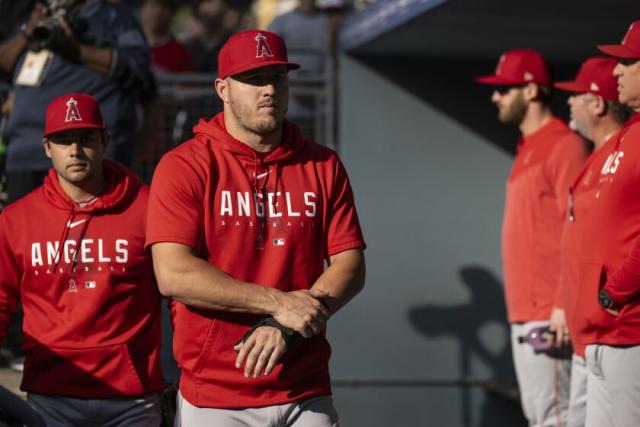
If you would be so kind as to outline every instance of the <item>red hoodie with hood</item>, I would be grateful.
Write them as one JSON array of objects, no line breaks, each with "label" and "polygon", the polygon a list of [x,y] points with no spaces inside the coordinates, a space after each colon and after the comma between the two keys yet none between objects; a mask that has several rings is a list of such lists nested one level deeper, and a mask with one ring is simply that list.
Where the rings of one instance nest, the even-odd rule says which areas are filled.
[{"label": "red hoodie with hood", "polygon": [[[156,169],[153,180],[148,215],[147,246],[159,242],[174,242],[192,247],[199,256],[237,279],[286,291],[310,288],[323,271],[325,259],[346,249],[365,248],[346,171],[333,151],[305,140],[295,126],[285,120],[283,142],[274,152],[261,154],[230,136],[225,129],[223,112],[208,121],[202,120],[194,129],[196,136],[165,155]],[[198,407],[245,408],[277,405],[312,397],[331,394],[328,367],[330,347],[323,333],[290,347],[272,373],[255,378],[244,378],[242,369],[235,368],[236,351],[232,348],[261,317],[254,315],[201,309],[173,301],[174,353],[181,369],[180,392],[189,402]]]},{"label": "red hoodie with hood", "polygon": [[86,207],[80,207],[70,199],[60,186],[55,170],[51,168],[43,186],[7,207],[0,216],[0,343],[6,336],[10,313],[15,310],[18,295],[22,298],[25,360],[24,374],[21,388],[27,392],[83,398],[109,398],[137,396],[161,390],[163,385],[159,358],[161,337],[160,296],[154,278],[150,254],[144,248],[148,187],[142,186],[138,178],[120,164],[104,160],[104,174],[107,181],[105,191]]},{"label": "red hoodie with hood", "polygon": [[585,337],[580,333],[584,330],[582,326],[586,321],[581,312],[582,308],[578,303],[578,297],[582,284],[579,275],[584,251],[589,252],[592,231],[595,231],[584,226],[589,224],[587,217],[590,213],[591,205],[598,200],[596,196],[601,178],[601,171],[606,163],[612,161],[612,154],[617,144],[618,137],[617,133],[611,137],[598,149],[592,153],[569,191],[568,213],[564,224],[561,251],[561,273],[562,306],[564,310],[571,337],[571,341],[575,354],[584,358],[585,354]]},{"label": "red hoodie with hood", "polygon": [[[640,237],[640,152],[640,114],[635,114],[615,137],[615,143],[609,147],[607,159],[601,169],[595,194],[588,206],[589,212],[581,228],[589,232],[580,255],[578,275],[579,284],[576,297],[576,316],[578,321],[572,334],[578,333],[585,344],[603,344],[615,346],[640,345],[640,302],[635,275],[640,269],[635,266],[634,244]],[[598,293],[604,286],[616,302],[624,304],[618,316],[609,313],[599,304]]]}]

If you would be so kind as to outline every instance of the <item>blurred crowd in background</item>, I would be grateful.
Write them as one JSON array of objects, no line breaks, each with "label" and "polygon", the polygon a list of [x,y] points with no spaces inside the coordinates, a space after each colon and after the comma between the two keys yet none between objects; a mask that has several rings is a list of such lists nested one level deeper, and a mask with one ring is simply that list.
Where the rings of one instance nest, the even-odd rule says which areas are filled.
[{"label": "blurred crowd in background", "polygon": [[[210,89],[209,100],[202,101],[193,116],[214,115],[218,107],[212,84],[217,70],[217,52],[232,33],[248,29],[259,28],[279,33],[288,44],[290,60],[303,66],[293,77],[316,78],[334,90],[335,48],[341,21],[347,13],[365,6],[368,1],[332,0],[26,0],[22,1],[0,0],[0,100],[2,105],[0,123],[0,208],[27,193],[39,185],[48,165],[41,152],[39,136],[44,116],[43,105],[62,92],[87,92],[97,97],[107,117],[114,141],[110,156],[133,167],[146,179],[150,178],[156,159],[178,141],[168,139],[185,139],[190,135],[175,131],[177,121],[182,120],[181,127],[190,128],[194,123],[180,115],[184,108],[177,105],[175,93],[186,92],[191,83]],[[102,66],[79,57],[77,45],[91,45],[97,54],[105,47],[113,48],[113,53]],[[293,94],[289,116],[312,117],[317,105]],[[66,20],[71,32],[58,41],[41,42],[49,36],[47,25],[55,18]],[[167,97],[162,96],[170,86],[173,90],[171,102],[175,111],[167,112]],[[42,51],[51,52],[51,61],[32,54]],[[27,67],[33,62],[42,68],[42,76]],[[96,74],[96,81],[86,74],[87,69]],[[25,76],[35,80],[24,84]],[[135,136],[127,131],[136,128]]]},{"label": "blurred crowd in background", "polygon": [[[218,52],[229,36],[235,32],[255,28],[276,32],[284,38],[289,48],[289,60],[303,65],[291,78],[306,82],[290,93],[289,118],[297,123],[309,137],[321,143],[324,135],[331,134],[334,121],[333,97],[327,95],[336,91],[335,73],[336,39],[344,15],[366,5],[368,1],[330,0],[0,0],[0,209],[40,186],[50,165],[41,144],[46,106],[51,100],[64,94],[79,92],[92,94],[98,101],[111,136],[108,156],[130,166],[149,183],[156,163],[162,154],[191,136],[191,128],[200,117],[212,117],[222,107],[214,91]],[[16,317],[0,357],[0,361],[20,370],[22,366],[20,320]],[[320,115],[327,126],[318,124]]]}]

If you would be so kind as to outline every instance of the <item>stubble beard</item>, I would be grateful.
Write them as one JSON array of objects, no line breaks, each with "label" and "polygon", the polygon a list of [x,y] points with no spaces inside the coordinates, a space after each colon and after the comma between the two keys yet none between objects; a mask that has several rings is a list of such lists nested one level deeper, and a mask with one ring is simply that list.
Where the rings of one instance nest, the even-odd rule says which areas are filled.
[{"label": "stubble beard", "polygon": [[575,119],[571,118],[569,125],[570,129],[571,129],[586,138],[589,139],[591,138],[591,132],[589,128],[583,123]]},{"label": "stubble beard", "polygon": [[267,136],[277,132],[281,129],[283,120],[276,115],[270,115],[266,117],[259,117],[257,113],[253,112],[248,108],[231,104],[232,111],[241,127],[247,131],[262,136]]},{"label": "stubble beard", "polygon": [[254,123],[248,123],[246,127],[249,130],[259,135],[266,136],[275,133],[281,127],[281,122],[278,122],[274,117],[270,120],[262,119],[257,119],[252,122]]},{"label": "stubble beard", "polygon": [[514,126],[519,126],[523,121],[527,111],[527,104],[524,99],[520,92],[512,101],[509,105],[504,106],[504,108],[499,109],[499,119],[502,123],[516,125]]}]

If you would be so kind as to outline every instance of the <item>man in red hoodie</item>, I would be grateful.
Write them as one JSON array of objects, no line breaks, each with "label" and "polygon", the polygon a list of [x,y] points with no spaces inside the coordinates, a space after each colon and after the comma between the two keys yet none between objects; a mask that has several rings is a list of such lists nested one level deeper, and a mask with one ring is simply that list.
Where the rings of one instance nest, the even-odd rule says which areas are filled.
[{"label": "man in red hoodie", "polygon": [[337,416],[332,402],[328,368],[330,348],[325,336],[326,320],[361,290],[364,284],[364,244],[347,175],[335,152],[304,139],[296,126],[284,119],[288,101],[288,71],[299,66],[288,61],[284,41],[274,33],[252,30],[234,34],[220,51],[216,90],[224,105],[224,112],[202,121],[194,128],[196,136],[165,155],[158,166],[153,179],[149,208],[147,242],[152,249],[154,265],[161,293],[173,299],[174,353],[181,370],[177,425],[296,425],[337,426]]},{"label": "man in red hoodie", "polygon": [[586,346],[587,388],[586,427],[623,427],[640,425],[640,283],[640,183],[640,53],[640,21],[636,21],[630,27],[621,44],[598,46],[601,51],[616,58],[618,63],[612,72],[616,78],[620,101],[636,112],[606,148],[606,158],[598,176],[594,195],[588,202],[589,212],[583,225],[585,245],[580,255],[578,272],[579,286],[576,301],[577,333]]},{"label": "man in red hoodie", "polygon": [[594,149],[569,191],[569,206],[563,229],[562,246],[561,284],[563,296],[562,306],[564,310],[574,353],[572,359],[570,399],[567,427],[581,427],[585,425],[587,396],[587,371],[585,359],[585,345],[579,332],[583,329],[578,324],[585,321],[578,314],[577,298],[581,285],[578,275],[582,251],[589,248],[588,237],[591,230],[584,228],[591,203],[595,198],[598,185],[600,172],[610,155],[611,149],[616,143],[617,134],[630,116],[630,109],[618,101],[617,81],[612,72],[618,63],[612,58],[593,57],[586,60],[581,67],[574,81],[558,82],[554,86],[571,94],[568,100],[571,113],[571,127],[593,143]]},{"label": "man in red hoodie", "polygon": [[569,399],[570,360],[554,352],[538,351],[524,339],[535,329],[551,326],[561,344],[568,343],[568,332],[561,303],[560,280],[560,243],[568,189],[580,170],[587,155],[584,142],[564,123],[554,116],[550,108],[552,79],[548,65],[539,53],[530,49],[514,49],[502,55],[494,75],[479,77],[477,82],[495,87],[491,98],[498,108],[501,122],[518,126],[522,134],[507,185],[502,234],[502,248],[506,303],[512,330],[512,349],[523,409],[530,425],[535,427],[565,425]]},{"label": "man in red hoodie", "polygon": [[25,366],[21,388],[26,391],[28,400],[50,425],[158,426],[161,421],[158,392],[163,388],[159,358],[161,337],[160,298],[155,282],[150,254],[144,248],[148,190],[133,173],[118,163],[103,159],[108,141],[98,104],[92,96],[78,93],[55,98],[47,107],[43,148],[53,164],[42,186],[7,207],[0,216],[0,341],[5,338],[10,314],[14,310],[19,295],[23,302]]}]

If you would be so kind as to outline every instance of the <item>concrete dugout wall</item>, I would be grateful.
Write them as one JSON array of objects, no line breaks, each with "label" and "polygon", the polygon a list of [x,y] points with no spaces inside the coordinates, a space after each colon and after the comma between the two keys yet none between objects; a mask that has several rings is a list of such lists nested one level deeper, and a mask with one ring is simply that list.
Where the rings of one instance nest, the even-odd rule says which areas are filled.
[{"label": "concrete dugout wall", "polygon": [[494,64],[460,61],[456,62],[403,58],[355,58],[342,55],[340,63],[339,130],[340,154],[348,169],[367,243],[368,280],[365,291],[331,321],[329,333],[333,347],[332,374],[336,404],[344,426],[524,426],[518,405],[487,394],[480,383],[487,380],[508,383],[514,381],[502,289],[499,241],[505,182],[517,133],[498,124],[495,109],[489,102],[490,90],[474,86],[472,75],[492,71]]}]

